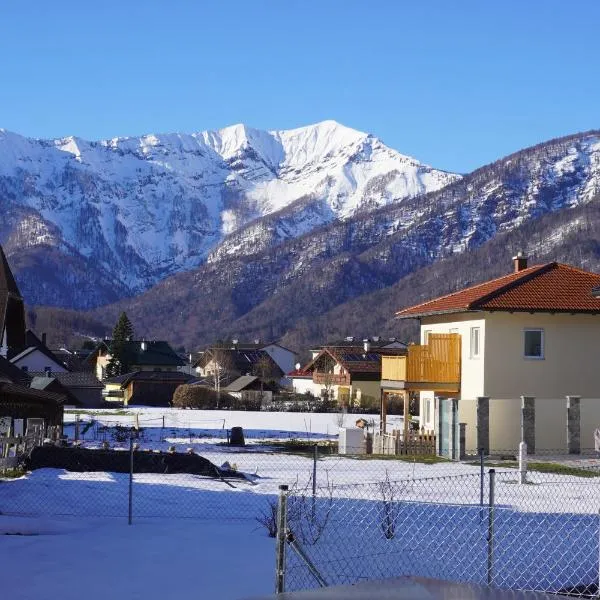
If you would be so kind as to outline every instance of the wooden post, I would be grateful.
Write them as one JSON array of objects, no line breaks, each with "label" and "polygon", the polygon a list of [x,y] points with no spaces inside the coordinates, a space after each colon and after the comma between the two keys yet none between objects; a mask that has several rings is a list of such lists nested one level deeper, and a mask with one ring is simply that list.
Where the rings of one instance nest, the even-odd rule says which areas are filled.
[{"label": "wooden post", "polygon": [[409,416],[410,418],[409,409],[409,391],[403,391],[403,397],[404,405],[403,409],[404,417],[404,442],[407,443],[409,436]]},{"label": "wooden post", "polygon": [[380,422],[380,431],[383,435],[386,431],[387,411],[387,398],[386,393],[383,389],[381,392],[381,399]]}]

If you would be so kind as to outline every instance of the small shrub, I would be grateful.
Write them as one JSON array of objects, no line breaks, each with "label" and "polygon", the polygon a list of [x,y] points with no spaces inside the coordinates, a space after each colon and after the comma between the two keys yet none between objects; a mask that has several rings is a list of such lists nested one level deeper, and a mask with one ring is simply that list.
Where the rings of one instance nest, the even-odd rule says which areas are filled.
[{"label": "small shrub", "polygon": [[209,387],[193,385],[182,385],[177,387],[173,395],[172,402],[172,406],[178,408],[204,409],[231,408],[235,399],[227,394],[218,392]]}]

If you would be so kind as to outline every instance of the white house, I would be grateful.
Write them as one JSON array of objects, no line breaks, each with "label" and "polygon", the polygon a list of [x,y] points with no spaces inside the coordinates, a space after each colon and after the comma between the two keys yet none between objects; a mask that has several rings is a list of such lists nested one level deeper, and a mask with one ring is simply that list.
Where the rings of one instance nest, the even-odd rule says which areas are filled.
[{"label": "white house", "polygon": [[[593,430],[600,426],[600,372],[598,366],[597,344],[600,337],[600,301],[592,292],[600,283],[600,275],[555,262],[527,267],[527,258],[519,254],[514,260],[513,273],[398,311],[397,318],[419,318],[421,345],[409,348],[406,370],[393,376],[385,367],[382,388],[418,391],[420,395],[421,424],[444,437],[444,428],[452,428],[448,420],[466,424],[466,447],[473,450],[486,441],[493,450],[515,450],[525,429],[537,449],[565,449],[569,437],[581,437],[581,448],[593,447]],[[577,424],[567,426],[567,404],[577,407]],[[447,399],[452,399],[455,413],[442,414],[442,407]],[[523,406],[533,415],[531,423],[524,415]],[[488,427],[489,439],[483,434]],[[449,437],[459,435],[453,430]],[[420,360],[420,369],[414,366]]]},{"label": "white house", "polygon": [[10,359],[13,364],[22,370],[27,372],[58,373],[68,372],[69,370],[65,364],[56,356],[50,351],[45,342],[45,335],[43,335],[41,341],[31,330],[26,331],[26,348],[14,356]]}]

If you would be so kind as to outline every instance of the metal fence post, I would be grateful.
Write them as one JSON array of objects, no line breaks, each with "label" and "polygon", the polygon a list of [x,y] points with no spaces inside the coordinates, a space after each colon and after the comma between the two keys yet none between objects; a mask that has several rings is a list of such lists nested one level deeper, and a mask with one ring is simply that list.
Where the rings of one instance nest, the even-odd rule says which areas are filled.
[{"label": "metal fence post", "polygon": [[484,448],[479,448],[480,468],[480,506],[484,506],[484,482],[485,478],[484,465]]},{"label": "metal fence post", "polygon": [[130,439],[130,464],[129,481],[128,504],[128,524],[131,526],[132,522],[133,497],[132,499],[133,491],[133,481],[134,459],[134,451],[133,432],[131,432]]},{"label": "metal fence post", "polygon": [[288,485],[279,485],[279,492],[277,518],[276,560],[276,572],[275,593],[279,594],[285,592],[285,553],[287,526],[287,507]]},{"label": "metal fence post", "polygon": [[316,443],[314,446],[313,464],[313,468],[312,487],[313,498],[315,498],[316,494],[316,484],[317,470],[318,450],[318,446]]},{"label": "metal fence post", "polygon": [[489,497],[488,520],[487,554],[487,585],[491,587],[493,579],[493,566],[494,544],[494,514],[495,492],[495,469],[489,469]]}]

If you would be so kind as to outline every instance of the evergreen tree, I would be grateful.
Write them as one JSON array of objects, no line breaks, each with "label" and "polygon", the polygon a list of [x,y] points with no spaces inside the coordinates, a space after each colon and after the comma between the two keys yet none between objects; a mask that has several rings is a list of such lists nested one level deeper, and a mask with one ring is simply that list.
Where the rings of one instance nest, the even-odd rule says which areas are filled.
[{"label": "evergreen tree", "polygon": [[133,339],[134,332],[132,324],[125,312],[122,312],[114,328],[110,350],[111,354],[111,358],[107,365],[107,376],[111,377],[123,374],[129,372],[129,366],[126,360],[125,350],[126,342]]}]

